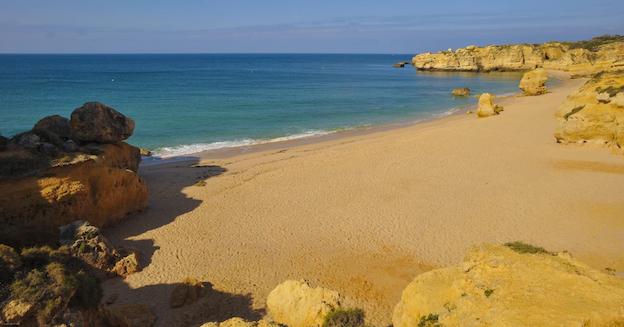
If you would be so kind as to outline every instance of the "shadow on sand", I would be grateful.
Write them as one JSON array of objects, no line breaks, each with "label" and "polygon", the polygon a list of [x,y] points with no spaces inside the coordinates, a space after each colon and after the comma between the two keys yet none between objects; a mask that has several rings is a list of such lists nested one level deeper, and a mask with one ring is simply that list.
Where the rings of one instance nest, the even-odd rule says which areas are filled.
[{"label": "shadow on sand", "polygon": [[[144,269],[150,265],[155,251],[159,249],[152,239],[135,239],[142,234],[169,224],[179,216],[194,210],[201,204],[200,200],[187,197],[183,192],[184,188],[191,186],[203,187],[205,180],[226,173],[226,168],[213,165],[200,165],[198,158],[187,158],[174,162],[142,167],[139,172],[148,185],[150,194],[148,209],[143,212],[129,218],[125,221],[103,232],[117,246],[137,250],[140,254],[140,266]],[[141,303],[150,305],[159,318],[155,326],[198,326],[206,322],[221,322],[233,317],[239,317],[249,320],[257,320],[263,316],[264,311],[252,309],[253,298],[249,295],[233,294],[214,289],[212,283],[204,282],[206,294],[196,302],[177,309],[172,309],[169,304],[172,291],[179,284],[158,284],[132,288],[121,278],[106,281],[104,302],[113,295],[118,295],[120,299],[114,303]]]}]

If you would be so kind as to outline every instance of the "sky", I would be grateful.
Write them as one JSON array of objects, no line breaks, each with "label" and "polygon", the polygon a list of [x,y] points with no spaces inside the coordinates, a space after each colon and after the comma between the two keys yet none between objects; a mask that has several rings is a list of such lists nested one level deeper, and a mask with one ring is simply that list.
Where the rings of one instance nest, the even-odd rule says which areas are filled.
[{"label": "sky", "polygon": [[604,34],[624,34],[624,0],[520,0],[511,1],[497,0],[444,1],[354,0],[109,0],[104,1],[76,0],[0,0],[0,53],[407,53],[413,53],[461,47],[472,44],[481,45],[527,42],[534,43],[556,40],[567,41],[585,39]]}]

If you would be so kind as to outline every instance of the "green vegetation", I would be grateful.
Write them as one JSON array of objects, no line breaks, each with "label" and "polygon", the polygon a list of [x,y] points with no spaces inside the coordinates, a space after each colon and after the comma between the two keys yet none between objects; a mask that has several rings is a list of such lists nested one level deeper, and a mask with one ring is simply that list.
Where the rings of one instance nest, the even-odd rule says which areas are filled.
[{"label": "green vegetation", "polygon": [[518,253],[525,254],[549,254],[554,255],[554,253],[548,251],[541,247],[536,246],[532,245],[519,241],[514,241],[516,242],[510,242],[503,244]]},{"label": "green vegetation", "polygon": [[494,292],[494,290],[492,289],[487,289],[484,291],[484,295],[489,298]]},{"label": "green vegetation", "polygon": [[323,327],[363,327],[365,323],[365,314],[363,310],[359,309],[337,309],[329,313],[325,318],[323,323]]},{"label": "green vegetation", "polygon": [[595,37],[590,40],[579,41],[570,43],[570,49],[574,49],[578,48],[585,49],[592,51],[596,51],[600,46],[611,43],[618,42],[624,42],[624,35],[604,35]]},{"label": "green vegetation", "polygon": [[418,327],[441,327],[442,325],[438,323],[439,315],[430,313],[429,315],[422,316],[418,324]]},{"label": "green vegetation", "polygon": [[0,277],[2,281],[0,289],[0,303],[6,303],[14,300],[32,305],[29,315],[21,322],[26,325],[35,324],[42,326],[51,325],[60,314],[68,307],[73,307],[83,309],[97,308],[101,298],[102,293],[99,282],[96,278],[88,273],[87,269],[79,259],[72,257],[67,246],[56,249],[47,246],[22,249],[20,255],[13,249],[4,245],[0,245]]}]

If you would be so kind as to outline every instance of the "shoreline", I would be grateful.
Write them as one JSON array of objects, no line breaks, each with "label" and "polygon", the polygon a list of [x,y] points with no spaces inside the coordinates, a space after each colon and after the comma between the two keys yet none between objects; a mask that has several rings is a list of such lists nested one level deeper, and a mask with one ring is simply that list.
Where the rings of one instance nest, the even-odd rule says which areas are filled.
[{"label": "shoreline", "polygon": [[624,177],[620,172],[621,158],[602,148],[558,145],[554,138],[556,109],[585,79],[563,81],[544,95],[533,97],[513,96],[495,101],[506,108],[502,114],[484,119],[460,113],[443,118],[375,132],[346,134],[319,142],[317,138],[264,145],[247,152],[205,153],[183,161],[141,167],[140,173],[150,188],[149,209],[105,231],[112,243],[141,252],[143,270],[124,279],[104,283],[105,296],[118,293],[125,303],[151,303],[159,314],[158,326],[176,325],[179,321],[212,321],[202,304],[185,309],[185,314],[169,308],[167,297],[174,285],[189,276],[212,283],[214,289],[234,297],[249,295],[246,306],[262,311],[268,292],[286,279],[303,279],[346,295],[346,306],[363,308],[374,325],[387,325],[403,288],[420,273],[459,262],[468,248],[474,244],[522,241],[557,251],[567,250],[594,268],[624,270],[622,231],[620,190]]},{"label": "shoreline", "polygon": [[[336,131],[321,130],[320,134],[296,137],[305,133],[283,136],[272,139],[250,139],[252,144],[245,145],[225,146],[220,148],[200,151],[187,154],[164,157],[144,157],[140,165],[142,167],[157,166],[196,160],[223,159],[245,154],[282,149],[337,140],[343,138],[361,136],[397,129],[449,119],[454,119],[458,117],[467,116],[467,111],[476,111],[477,103],[451,108],[427,118],[412,120],[404,120],[359,126],[342,128]],[[570,73],[563,71],[549,70],[549,78],[550,90],[554,90],[561,86],[562,82],[570,78]],[[502,104],[516,97],[522,96],[522,92],[518,90],[515,92],[496,95],[496,101]],[[478,94],[472,94],[468,97],[477,98]],[[224,143],[237,141],[221,141]]]},{"label": "shoreline", "polygon": [[[322,133],[298,137],[295,137],[306,133],[290,135],[264,140],[260,139],[256,140],[249,140],[255,143],[245,145],[225,146],[220,148],[167,157],[144,157],[141,163],[141,167],[147,167],[177,163],[181,163],[194,160],[198,158],[201,160],[218,159],[224,159],[240,155],[295,147],[332,141],[344,138],[360,136],[409,127],[416,125],[430,123],[442,120],[460,117],[467,116],[467,111],[475,111],[477,107],[477,103],[451,108],[432,117],[414,120],[405,120],[343,128],[336,131],[322,131]],[[521,92],[502,94],[496,98],[498,102],[503,103],[515,97],[521,96]],[[470,97],[476,97],[476,95],[470,95]]]}]

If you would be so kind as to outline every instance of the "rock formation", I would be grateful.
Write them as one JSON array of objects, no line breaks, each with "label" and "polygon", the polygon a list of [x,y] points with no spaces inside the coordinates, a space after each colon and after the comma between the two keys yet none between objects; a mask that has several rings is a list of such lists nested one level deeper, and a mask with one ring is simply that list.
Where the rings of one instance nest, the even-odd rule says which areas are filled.
[{"label": "rock formation", "polygon": [[100,278],[104,278],[116,275],[124,277],[138,271],[139,267],[137,254],[133,252],[117,249],[101,234],[98,228],[84,221],[76,221],[76,222],[60,227],[60,244],[68,246],[71,254],[93,268],[92,272]]},{"label": "rock formation", "polygon": [[495,96],[489,93],[484,93],[479,97],[477,115],[479,117],[487,117],[497,115],[502,111],[503,111],[503,107],[499,105],[495,105],[493,102]]},{"label": "rock formation", "polygon": [[296,281],[290,280],[284,282],[276,287],[268,296],[266,303],[268,313],[275,322],[292,327],[305,327],[322,326],[325,318],[330,312],[339,308],[343,297],[337,292],[319,287],[313,289],[306,281]]},{"label": "rock formation", "polygon": [[548,76],[545,70],[540,68],[528,72],[524,74],[519,84],[519,88],[523,91],[524,95],[531,96],[539,95],[543,94],[547,92],[546,87],[546,83],[548,79]]},{"label": "rock formation", "polygon": [[82,142],[113,143],[122,141],[128,138],[132,135],[135,125],[134,121],[113,109],[103,104],[96,102],[89,102],[73,111],[71,115],[71,132],[74,140]]},{"label": "rock formation", "polygon": [[565,70],[575,74],[585,75],[601,71],[615,70],[624,67],[624,38],[618,37],[606,38],[600,42],[594,42],[591,47],[581,42],[573,43],[552,42],[539,45],[531,44],[506,45],[496,46],[492,45],[484,47],[471,46],[453,51],[443,51],[436,53],[423,53],[413,57],[412,62],[417,69],[426,70],[469,71],[511,71],[530,70],[538,68]]},{"label": "rock formation", "polygon": [[198,279],[192,278],[187,277],[182,284],[177,285],[173,290],[171,294],[170,301],[170,308],[178,308],[183,306],[189,304],[196,302],[199,298],[205,295],[205,289],[203,285]]},{"label": "rock formation", "polygon": [[560,107],[556,115],[558,119],[558,127],[554,137],[560,143],[584,143],[588,142],[613,146],[619,149],[624,147],[624,71],[600,74],[589,81],[576,92],[570,95]]},{"label": "rock formation", "polygon": [[489,245],[473,248],[461,264],[453,267],[434,270],[420,275],[404,290],[393,316],[393,327],[420,326],[545,326],[554,324],[562,326],[613,326],[624,323],[624,315],[622,311],[624,300],[624,281],[620,278],[595,270],[574,259],[567,253],[551,253],[539,248],[520,243],[506,245]]},{"label": "rock formation", "polygon": [[452,94],[454,96],[458,97],[462,97],[469,96],[471,92],[470,88],[464,87],[462,88],[457,88],[453,89]]},{"label": "rock formation", "polygon": [[134,127],[134,122],[108,107],[97,103],[89,103],[73,112],[71,121],[59,116],[49,116],[39,121],[31,131],[18,134],[10,139],[4,150],[0,152],[0,208],[3,213],[0,217],[0,242],[15,245],[37,244],[48,239],[55,239],[59,226],[83,219],[99,227],[112,224],[132,213],[144,209],[147,204],[147,186],[136,173],[140,159],[139,149],[120,141],[128,137]]}]

